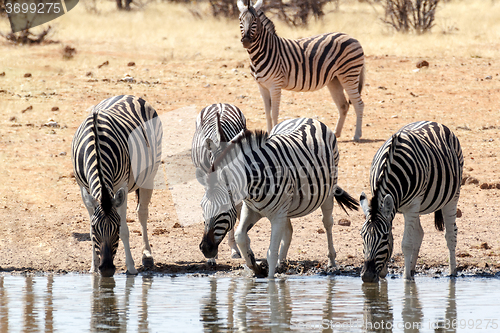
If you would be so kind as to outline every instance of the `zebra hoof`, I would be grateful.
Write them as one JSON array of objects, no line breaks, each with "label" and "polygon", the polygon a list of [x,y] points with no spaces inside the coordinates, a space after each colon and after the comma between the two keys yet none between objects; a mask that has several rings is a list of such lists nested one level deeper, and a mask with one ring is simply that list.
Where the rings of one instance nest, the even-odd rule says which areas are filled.
[{"label": "zebra hoof", "polygon": [[232,259],[240,259],[241,257],[241,255],[239,251],[233,250],[232,249],[231,258]]},{"label": "zebra hoof", "polygon": [[212,259],[207,260],[207,265],[210,267],[214,267],[216,266],[216,262],[215,258],[210,258]]},{"label": "zebra hoof", "polygon": [[152,268],[154,265],[154,261],[152,257],[143,257],[142,259],[142,263],[144,268]]},{"label": "zebra hoof", "polygon": [[354,136],[353,139],[354,142],[358,142],[359,144],[360,140],[360,137]]},{"label": "zebra hoof", "polygon": [[133,272],[131,272],[128,270],[126,271],[126,275],[138,275],[138,272],[135,268]]},{"label": "zebra hoof", "polygon": [[263,260],[258,264],[256,264],[254,269],[255,277],[260,278],[266,278],[268,275],[269,271],[269,267],[267,261],[268,260]]}]

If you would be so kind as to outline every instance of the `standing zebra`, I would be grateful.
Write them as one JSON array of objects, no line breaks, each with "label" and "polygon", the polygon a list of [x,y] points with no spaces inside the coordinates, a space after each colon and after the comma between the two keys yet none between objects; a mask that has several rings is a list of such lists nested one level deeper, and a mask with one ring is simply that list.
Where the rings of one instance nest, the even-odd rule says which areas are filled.
[{"label": "standing zebra", "polygon": [[[197,169],[197,178],[201,179],[208,173],[216,155],[221,151],[228,142],[243,130],[246,130],[246,119],[238,107],[230,104],[218,103],[220,104],[213,104],[204,108],[197,117],[195,134],[193,138],[191,155],[193,164]],[[241,258],[240,254],[234,239],[234,227],[228,231],[228,243],[231,249],[231,258]],[[224,236],[227,231],[227,227],[222,230],[216,230],[216,232],[223,232]],[[241,210],[241,205],[237,206],[238,217]],[[209,263],[214,264],[216,258],[211,258]]]},{"label": "standing zebra", "polygon": [[369,207],[365,193],[361,194],[361,205],[366,216],[366,221],[361,230],[364,246],[365,260],[361,275],[364,282],[374,282],[387,274],[387,264],[391,257],[393,246],[392,222],[397,212],[404,214],[405,227],[402,243],[402,249],[405,261],[404,275],[405,279],[412,279],[414,274],[419,251],[424,233],[420,223],[419,215],[435,213],[435,225],[438,230],[443,231],[443,223],[446,230],[445,236],[450,256],[449,262],[450,274],[456,274],[456,261],[455,254],[457,230],[455,222],[464,162],[459,140],[446,126],[433,122],[422,121],[409,124],[402,128],[388,140],[384,144],[377,152],[372,163],[370,173],[370,181],[373,197]]},{"label": "standing zebra", "polygon": [[247,50],[250,57],[252,74],[257,82],[264,102],[268,132],[278,123],[281,89],[296,91],[315,91],[327,86],[333,99],[339,110],[339,118],[335,131],[336,136],[340,137],[349,106],[344,93],[344,89],[355,109],[357,118],[354,140],[359,141],[362,134],[362,120],[364,105],[360,95],[364,80],[364,54],[360,43],[355,39],[343,33],[328,33],[296,40],[281,38],[276,34],[274,25],[260,9],[264,0],[258,0],[254,7],[249,0],[248,5],[244,5],[243,0],[238,0],[237,4],[240,11],[240,28],[242,36],[241,42]]},{"label": "standing zebra", "polygon": [[[333,244],[332,233],[333,220],[332,215],[334,196],[342,208],[357,209],[358,203],[337,185],[339,155],[335,136],[331,130],[321,122],[311,119],[302,118],[284,121],[275,127],[270,133],[245,131],[238,135],[216,159],[209,174],[201,180],[205,184],[206,192],[201,202],[206,226],[200,248],[206,257],[212,257],[222,239],[224,233],[215,231],[233,228],[236,220],[236,212],[235,205],[243,201],[241,219],[235,234],[237,244],[249,268],[253,270],[257,276],[267,276],[273,278],[278,259],[278,247],[282,244],[279,253],[279,263],[283,262],[286,258],[293,231],[290,219],[307,215],[321,206],[323,217],[323,222],[327,235],[329,255],[329,265],[334,266],[336,254]],[[269,271],[256,263],[247,233],[261,217],[267,217],[271,222],[271,241],[267,256]]]},{"label": "standing zebra", "polygon": [[145,100],[128,95],[109,98],[92,107],[88,116],[76,131],[72,144],[72,159],[75,177],[80,188],[83,201],[89,213],[91,222],[92,256],[91,272],[95,271],[98,253],[100,257],[99,270],[102,276],[112,276],[116,270],[113,261],[120,237],[125,249],[127,273],[137,274],[129,244],[129,230],[126,222],[127,196],[129,192],[136,191],[138,201],[137,212],[142,227],[143,249],[143,262],[145,266],[154,264],[147,233],[148,205],[152,196],[154,180],[161,158],[162,124],[156,112]]}]

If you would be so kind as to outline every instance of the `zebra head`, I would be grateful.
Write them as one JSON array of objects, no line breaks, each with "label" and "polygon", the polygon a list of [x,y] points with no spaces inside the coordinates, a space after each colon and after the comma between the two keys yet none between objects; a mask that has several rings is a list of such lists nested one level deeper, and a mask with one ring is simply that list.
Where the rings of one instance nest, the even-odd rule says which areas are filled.
[{"label": "zebra head", "polygon": [[82,187],[82,195],[87,207],[93,207],[94,209],[91,219],[91,236],[93,244],[100,257],[99,270],[102,277],[112,277],[115,271],[115,266],[113,262],[118,247],[120,226],[121,218],[118,212],[117,208],[124,204],[126,197],[126,187],[121,187],[112,198],[105,185],[102,185],[102,193],[100,202],[91,195]]},{"label": "zebra head", "polygon": [[203,237],[199,247],[206,258],[215,258],[218,252],[218,247],[228,231],[234,227],[237,217],[237,212],[235,206],[235,201],[231,190],[232,184],[232,175],[227,166],[220,170],[216,170],[204,176],[197,175],[198,179],[205,187],[206,191],[204,197],[202,198],[201,205],[205,222],[205,227]]},{"label": "zebra head", "polygon": [[364,265],[361,274],[363,282],[378,282],[379,277],[385,277],[387,273],[387,265],[392,255],[393,247],[392,222],[394,215],[394,201],[391,195],[387,194],[384,198],[383,203],[379,204],[377,199],[378,195],[373,196],[370,208],[365,193],[361,193],[360,204],[366,216],[366,220],[361,230],[361,235],[363,240]]},{"label": "zebra head", "polygon": [[261,31],[263,27],[262,23],[257,13],[263,4],[263,0],[258,0],[252,7],[251,0],[246,0],[247,4],[244,4],[243,0],[238,0],[237,3],[240,13],[239,20],[240,18],[240,28],[242,36],[241,42],[242,42],[244,48],[248,49],[254,41],[255,42]]}]

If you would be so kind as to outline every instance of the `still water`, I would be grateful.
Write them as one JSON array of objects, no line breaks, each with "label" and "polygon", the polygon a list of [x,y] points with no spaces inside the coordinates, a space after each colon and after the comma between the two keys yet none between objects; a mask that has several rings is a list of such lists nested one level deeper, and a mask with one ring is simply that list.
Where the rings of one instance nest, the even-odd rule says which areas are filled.
[{"label": "still water", "polygon": [[500,332],[500,279],[460,278],[456,279],[417,277],[415,282],[407,282],[399,278],[382,281],[378,284],[363,284],[360,278],[346,277],[288,277],[271,281],[246,277],[154,276],[128,277],[124,275],[106,278],[90,275],[70,275],[39,276],[0,276],[0,332],[139,332],[215,332],[232,331],[255,332],[282,332],[286,331],[309,332],[470,332]]}]

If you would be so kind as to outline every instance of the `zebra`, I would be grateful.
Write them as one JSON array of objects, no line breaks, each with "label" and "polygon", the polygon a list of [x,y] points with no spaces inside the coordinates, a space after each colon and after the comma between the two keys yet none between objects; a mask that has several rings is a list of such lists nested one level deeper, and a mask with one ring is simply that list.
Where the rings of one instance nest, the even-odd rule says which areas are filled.
[{"label": "zebra", "polygon": [[[296,40],[281,38],[276,34],[273,22],[267,18],[261,9],[263,0],[258,0],[253,7],[250,1],[245,5],[242,0],[238,0],[237,4],[240,12],[239,20],[243,46],[247,51],[250,57],[252,74],[258,84],[260,92],[264,102],[268,133],[278,122],[279,109],[282,89],[294,91],[315,91],[327,86],[333,100],[339,111],[339,117],[335,131],[336,136],[340,137],[349,107],[349,103],[353,104],[357,116],[354,140],[359,141],[362,135],[362,120],[364,105],[360,96],[365,78],[364,53],[359,41],[343,33],[328,33]],[[348,101],[344,94],[344,89],[348,96]]]},{"label": "zebra", "polygon": [[90,108],[90,113],[76,131],[72,144],[72,160],[75,178],[80,188],[83,201],[88,211],[91,221],[92,257],[91,272],[95,272],[97,263],[102,276],[112,276],[115,271],[113,260],[117,250],[119,237],[121,238],[125,250],[127,274],[138,274],[131,254],[129,242],[129,232],[126,220],[127,196],[129,192],[136,191],[138,201],[137,210],[142,229],[143,249],[143,266],[153,266],[153,260],[147,232],[148,206],[153,192],[154,178],[161,160],[162,124],[154,108],[144,100],[130,95],[122,95],[109,98]]},{"label": "zebra", "polygon": [[365,192],[361,194],[360,200],[361,206],[366,216],[366,220],[361,230],[364,247],[364,266],[360,275],[365,282],[375,282],[387,274],[387,265],[392,255],[393,246],[392,223],[396,213],[403,213],[405,224],[402,246],[404,257],[404,279],[413,279],[417,258],[424,233],[420,223],[419,215],[435,213],[435,227],[441,231],[446,228],[445,236],[449,253],[449,268],[451,276],[456,274],[456,261],[455,252],[457,235],[456,218],[457,203],[459,199],[464,160],[459,140],[447,126],[426,120],[409,124],[403,127],[382,145],[374,156],[370,171],[370,183],[373,196],[369,205]]},{"label": "zebra", "polygon": [[[246,130],[246,118],[238,107],[230,104],[220,103],[216,103],[208,106],[202,109],[196,120],[196,128],[192,143],[191,157],[193,165],[197,168],[197,178],[200,179],[209,172],[212,163],[215,155],[234,137],[243,130]],[[234,239],[234,227],[228,231],[228,243],[231,249],[231,258],[241,258],[241,256]],[[215,258],[210,258],[208,264],[215,264]],[[241,204],[237,208],[238,217],[241,210]]]},{"label": "zebra", "polygon": [[[200,247],[206,257],[213,256],[226,231],[234,226],[236,219],[236,205],[243,201],[240,222],[235,233],[236,242],[247,265],[259,277],[273,278],[278,260],[278,248],[281,244],[279,251],[279,263],[283,263],[286,258],[293,231],[290,219],[307,215],[321,207],[327,236],[329,265],[334,267],[336,254],[333,244],[332,233],[333,220],[332,214],[334,197],[343,209],[357,209],[359,203],[337,185],[339,154],[335,134],[324,124],[314,119],[299,118],[282,121],[270,133],[259,131],[243,131],[234,138],[214,162],[210,173],[201,180],[207,189],[201,203],[206,225]],[[267,217],[271,222],[271,239],[267,257],[269,269],[265,268],[265,263],[257,264],[253,253],[249,246],[250,240],[247,233],[261,217]]]}]

